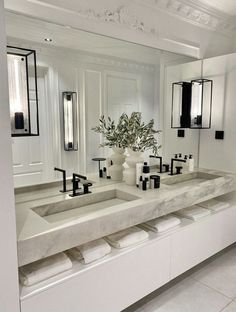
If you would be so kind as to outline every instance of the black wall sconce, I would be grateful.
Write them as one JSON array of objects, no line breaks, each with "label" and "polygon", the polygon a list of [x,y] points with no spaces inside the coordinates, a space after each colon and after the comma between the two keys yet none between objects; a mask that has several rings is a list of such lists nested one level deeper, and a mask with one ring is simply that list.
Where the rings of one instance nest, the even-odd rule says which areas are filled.
[{"label": "black wall sconce", "polygon": [[22,136],[38,136],[39,134],[38,100],[37,81],[36,56],[36,51],[17,47],[7,46],[8,79],[9,91],[10,116],[11,118],[11,132],[13,137]]},{"label": "black wall sconce", "polygon": [[171,124],[171,128],[179,128],[202,129],[209,129],[211,125],[212,97],[213,81],[208,79],[201,78],[201,79],[192,80],[191,82],[176,82],[172,84],[172,103]]},{"label": "black wall sconce", "polygon": [[63,106],[64,136],[64,147],[65,151],[76,151],[78,150],[78,146],[77,119],[77,96],[76,92],[67,91],[62,93]]}]

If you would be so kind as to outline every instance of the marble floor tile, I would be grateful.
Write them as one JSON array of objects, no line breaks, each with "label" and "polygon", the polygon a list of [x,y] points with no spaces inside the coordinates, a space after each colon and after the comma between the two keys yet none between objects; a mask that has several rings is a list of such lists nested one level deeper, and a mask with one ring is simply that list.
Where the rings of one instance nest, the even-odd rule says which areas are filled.
[{"label": "marble floor tile", "polygon": [[193,273],[191,277],[216,290],[228,297],[233,299],[236,298],[236,247],[231,249],[220,255],[210,263]]},{"label": "marble floor tile", "polygon": [[186,278],[163,292],[145,303],[145,300],[140,307],[136,308],[135,306],[128,308],[122,312],[219,312],[230,303],[231,300],[218,292],[213,290],[199,282],[190,278]]},{"label": "marble floor tile", "polygon": [[221,311],[222,312],[236,312],[236,302],[234,301],[232,302]]}]

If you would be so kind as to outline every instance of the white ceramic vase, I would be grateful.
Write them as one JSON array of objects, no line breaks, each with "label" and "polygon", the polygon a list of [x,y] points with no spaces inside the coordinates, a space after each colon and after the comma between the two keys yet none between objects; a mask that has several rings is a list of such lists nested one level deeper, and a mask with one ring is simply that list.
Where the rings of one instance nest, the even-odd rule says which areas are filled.
[{"label": "white ceramic vase", "polygon": [[128,154],[125,160],[125,167],[126,167],[123,174],[124,174],[124,180],[127,185],[132,185],[130,186],[136,185],[136,164],[139,163],[143,163],[142,152],[134,151],[131,149],[129,149],[127,150]]},{"label": "white ceramic vase", "polygon": [[116,181],[122,181],[123,179],[123,172],[124,168],[123,166],[125,159],[124,151],[126,151],[122,148],[115,147],[113,148],[112,148],[114,153],[110,157],[111,162],[112,160],[112,164],[109,168],[109,175],[111,176],[111,180]]}]

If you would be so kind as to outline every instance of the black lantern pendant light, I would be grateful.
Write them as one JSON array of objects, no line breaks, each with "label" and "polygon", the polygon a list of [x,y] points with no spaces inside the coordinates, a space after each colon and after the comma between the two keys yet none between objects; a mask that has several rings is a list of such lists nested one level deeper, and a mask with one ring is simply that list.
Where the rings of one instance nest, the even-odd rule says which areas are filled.
[{"label": "black lantern pendant light", "polygon": [[[205,78],[199,78],[201,79],[196,79],[189,82],[184,81],[172,83],[172,107],[171,124],[171,128],[179,128],[202,129],[209,129],[211,125],[212,97],[213,81]],[[202,65],[201,71],[203,74],[203,60]]]},{"label": "black lantern pendant light", "polygon": [[12,136],[39,136],[38,104],[37,79],[36,62],[36,52],[32,50],[9,46],[7,46],[8,75],[9,95],[10,112],[11,122],[11,130]]},{"label": "black lantern pendant light", "polygon": [[212,80],[201,78],[203,79],[199,79],[193,80],[191,82],[192,89],[191,104],[191,124],[190,128],[195,129],[207,129],[211,128],[211,119],[212,101],[212,97],[213,81]]}]

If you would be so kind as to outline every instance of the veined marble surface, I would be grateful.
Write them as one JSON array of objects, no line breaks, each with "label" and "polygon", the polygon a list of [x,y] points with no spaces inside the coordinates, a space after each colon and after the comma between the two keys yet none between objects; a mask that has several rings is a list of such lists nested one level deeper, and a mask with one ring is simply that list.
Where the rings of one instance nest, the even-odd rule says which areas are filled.
[{"label": "veined marble surface", "polygon": [[[91,189],[92,193],[72,198],[67,194],[59,193],[59,188],[54,186],[47,189],[32,190],[16,194],[16,208],[18,243],[18,264],[21,266],[87,242],[107,235],[129,227],[204,201],[236,190],[236,175],[228,173],[212,170],[199,169],[193,173],[188,173],[176,176],[169,176],[166,174],[161,174],[161,186],[159,189],[143,191],[134,186],[128,186],[124,183],[115,183],[109,180],[102,179],[95,181],[94,185]],[[93,202],[89,201],[98,196],[103,197],[106,194],[114,194],[109,198],[105,198],[107,201],[104,206],[100,204],[98,209],[91,209]],[[67,213],[65,218],[47,218],[46,215],[63,212]]]}]

